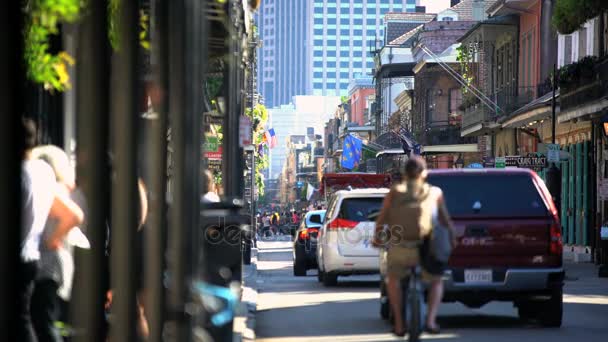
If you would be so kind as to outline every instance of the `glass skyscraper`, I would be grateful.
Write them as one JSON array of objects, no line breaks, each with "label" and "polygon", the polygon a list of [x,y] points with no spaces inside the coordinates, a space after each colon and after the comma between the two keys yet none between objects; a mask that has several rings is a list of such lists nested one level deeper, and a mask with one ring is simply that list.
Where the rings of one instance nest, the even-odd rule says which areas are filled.
[{"label": "glass skyscraper", "polygon": [[293,96],[307,94],[308,75],[305,71],[306,65],[307,23],[307,9],[309,0],[263,0],[261,5],[256,15],[256,23],[262,46],[258,51],[258,85],[260,94],[264,95],[265,105],[269,108],[291,103]]},{"label": "glass skyscraper", "polygon": [[308,55],[306,73],[311,76],[307,86],[307,93],[315,95],[346,95],[349,82],[355,74],[370,73],[374,65],[369,49],[376,45],[375,40],[382,40],[383,36],[384,15],[389,12],[415,12],[419,0],[309,0],[308,5],[308,15],[309,19],[308,34],[311,38],[306,49]]}]

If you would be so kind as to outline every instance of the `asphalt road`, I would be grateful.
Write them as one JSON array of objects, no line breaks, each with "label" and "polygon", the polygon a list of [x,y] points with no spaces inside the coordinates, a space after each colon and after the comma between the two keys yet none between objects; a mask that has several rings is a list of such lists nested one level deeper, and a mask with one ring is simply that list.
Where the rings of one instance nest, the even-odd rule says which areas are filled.
[{"label": "asphalt road", "polygon": [[[390,326],[379,318],[379,305],[378,276],[341,277],[337,287],[327,288],[317,282],[316,270],[309,270],[307,277],[294,277],[292,270],[292,256],[290,243],[285,241],[258,242],[258,302],[256,320],[257,340],[270,342],[281,341],[392,341],[398,339],[389,333]],[[423,335],[422,340],[482,342],[524,341],[608,341],[608,280],[596,278],[592,272],[593,265],[582,265],[572,265],[568,267],[564,299],[564,322],[561,329],[549,329],[521,322],[517,317],[516,309],[509,303],[491,303],[479,309],[471,309],[459,304],[441,304],[439,322],[442,327],[442,335]]]}]

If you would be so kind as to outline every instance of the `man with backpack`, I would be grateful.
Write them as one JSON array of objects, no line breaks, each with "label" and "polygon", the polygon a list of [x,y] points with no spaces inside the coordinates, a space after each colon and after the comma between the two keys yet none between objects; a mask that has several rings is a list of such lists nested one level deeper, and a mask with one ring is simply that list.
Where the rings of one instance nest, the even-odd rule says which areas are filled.
[{"label": "man with backpack", "polygon": [[[427,172],[425,160],[420,157],[414,155],[406,163],[402,182],[394,184],[384,200],[383,205],[376,222],[376,233],[372,244],[378,248],[387,248],[387,289],[394,320],[394,328],[393,333],[398,336],[403,336],[407,330],[403,322],[401,279],[407,277],[411,268],[421,263],[420,250],[416,247],[411,247],[413,242],[424,242],[421,248],[428,250],[430,236],[435,228],[440,229],[449,229],[453,238],[453,226],[447,210],[441,189],[430,185],[426,181]],[[430,265],[423,264],[423,279],[430,282],[428,315],[426,321],[426,331],[435,335],[441,331],[436,321],[438,308],[442,300],[443,290],[442,275],[447,265],[435,262]]]}]

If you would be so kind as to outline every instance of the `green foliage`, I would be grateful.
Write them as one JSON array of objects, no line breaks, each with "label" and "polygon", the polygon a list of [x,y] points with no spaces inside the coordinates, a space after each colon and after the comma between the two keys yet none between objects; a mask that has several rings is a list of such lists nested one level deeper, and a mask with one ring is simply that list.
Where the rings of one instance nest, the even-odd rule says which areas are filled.
[{"label": "green foliage", "polygon": [[344,104],[348,103],[349,101],[349,97],[347,96],[341,96],[341,103]]},{"label": "green foliage", "polygon": [[593,77],[594,71],[594,67],[598,60],[597,56],[587,56],[576,62],[564,66],[558,70],[559,84],[560,88],[568,87],[571,85],[577,85],[581,83],[589,80]]},{"label": "green foliage", "polygon": [[604,0],[556,0],[552,20],[554,25],[561,34],[569,34],[581,28],[585,22],[597,16],[608,9],[608,1]]},{"label": "green foliage", "polygon": [[[472,57],[469,49],[466,45],[462,45],[457,48],[457,60],[460,64],[461,74],[467,85],[470,86],[473,81],[473,77],[472,73],[470,69],[470,64],[472,61]],[[468,87],[462,87],[462,92],[465,96],[468,92]]]},{"label": "green foliage", "polygon": [[[119,51],[120,47],[119,30],[119,22],[120,0],[108,0],[108,24],[107,31],[109,41],[111,46],[114,51]],[[140,10],[139,17],[139,28],[140,26],[139,38],[140,46],[146,50],[150,49],[149,33],[150,19],[149,15],[142,10]]]},{"label": "green foliage", "polygon": [[[256,147],[263,141],[264,131],[264,127],[268,119],[268,111],[264,105],[258,104],[253,109],[249,108],[246,109],[245,114],[252,122],[253,142]],[[260,155],[257,149],[254,151],[256,160],[255,173],[256,185],[260,196],[264,194],[264,186],[263,171],[268,168],[269,164],[267,149],[265,146],[263,155]]]},{"label": "green foliage", "polygon": [[54,54],[49,53],[49,38],[59,33],[58,27],[62,23],[72,23],[79,18],[83,4],[83,0],[28,0],[24,9],[26,26],[24,36],[24,53],[27,69],[27,77],[33,82],[44,85],[45,89],[50,90],[64,91],[70,87],[69,76],[67,67],[74,64],[73,58],[64,51]]}]

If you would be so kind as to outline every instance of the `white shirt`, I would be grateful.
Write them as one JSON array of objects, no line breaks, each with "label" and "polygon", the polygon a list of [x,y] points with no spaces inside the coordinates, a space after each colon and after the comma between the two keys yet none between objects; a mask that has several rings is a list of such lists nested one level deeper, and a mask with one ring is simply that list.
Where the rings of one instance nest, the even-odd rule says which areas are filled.
[{"label": "white shirt", "polygon": [[27,160],[22,163],[22,216],[21,231],[22,235],[21,256],[22,261],[27,262],[36,261],[40,259],[40,251],[39,249],[41,237],[54,199],[57,186],[55,174],[50,166],[45,162],[41,160]]},{"label": "white shirt", "polygon": [[218,195],[214,192],[208,192],[201,196],[201,202],[206,203],[215,203],[220,202],[220,199]]}]

